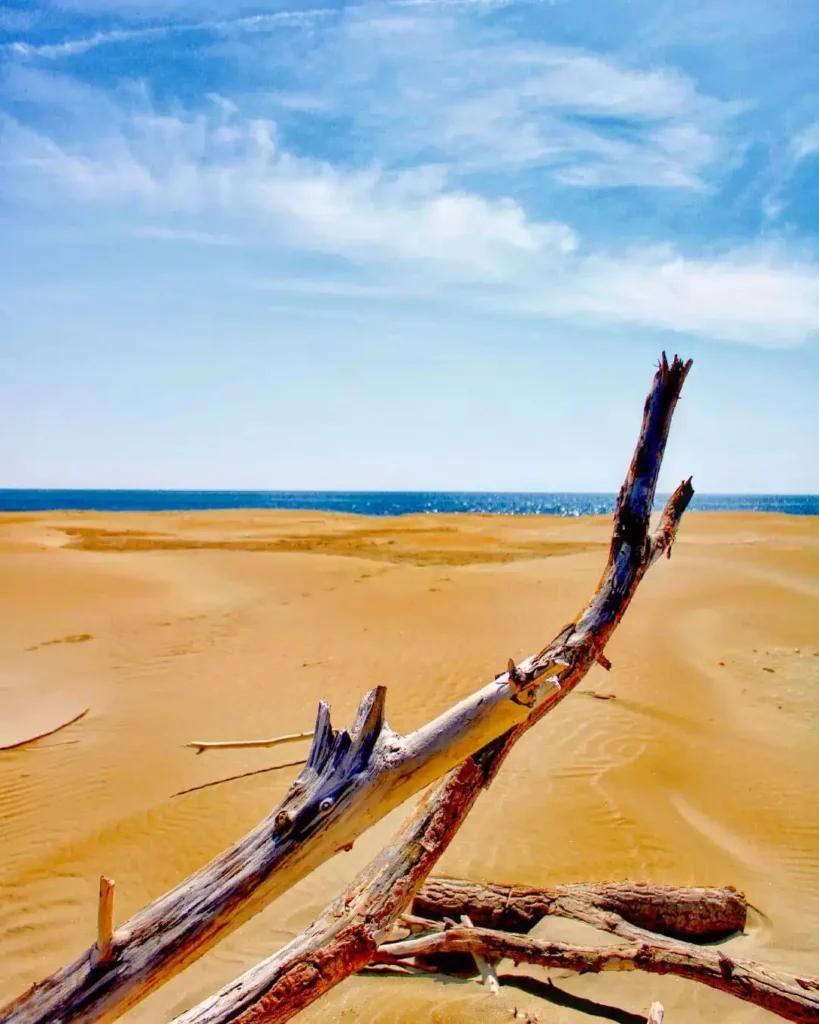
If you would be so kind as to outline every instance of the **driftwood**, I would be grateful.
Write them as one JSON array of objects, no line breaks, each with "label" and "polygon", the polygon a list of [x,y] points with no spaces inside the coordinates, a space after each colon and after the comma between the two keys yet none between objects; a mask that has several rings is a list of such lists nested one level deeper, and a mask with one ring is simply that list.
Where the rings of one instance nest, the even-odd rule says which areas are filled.
[{"label": "driftwood", "polygon": [[196,749],[198,755],[209,749],[232,749],[269,748],[284,743],[312,739],[314,733],[309,731],[272,737],[267,739],[232,741],[192,741],[186,744],[187,747]]},{"label": "driftwood", "polygon": [[472,757],[422,801],[391,844],[362,870],[341,896],[305,931],[273,956],[258,964],[203,1002],[174,1020],[174,1024],[212,1024],[229,1021],[233,1024],[270,1024],[287,1020],[353,972],[366,967],[395,921],[447,847],[459,825],[478,797],[487,778]]},{"label": "driftwood", "polygon": [[615,934],[625,934],[622,929],[628,925],[674,938],[701,943],[719,941],[744,930],[747,919],[747,903],[744,895],[733,888],[679,887],[641,883],[573,884],[541,888],[477,883],[458,879],[434,878],[426,882],[412,902],[412,915],[426,923],[468,915],[476,926],[515,933],[526,933],[545,916],[573,918]]},{"label": "driftwood", "polygon": [[[518,738],[578,685],[598,659],[649,566],[663,554],[669,555],[680,518],[694,493],[689,480],[680,485],[668,501],[655,534],[649,532],[649,522],[659,470],[672,415],[690,364],[675,359],[669,367],[664,356],[645,405],[642,427],[634,455],[618,499],[607,566],[587,607],[538,655],[516,666],[510,664],[496,682],[513,680],[520,689],[518,697],[529,708],[528,686],[549,671],[556,684],[540,702],[533,700],[527,718],[466,760],[435,789],[427,804],[442,812],[454,802],[460,810],[452,828],[439,840],[436,855],[441,854],[484,787],[490,783]],[[408,854],[400,838],[354,881],[348,890],[301,936],[177,1020],[176,1024],[244,1024],[285,1021],[346,977],[366,967],[375,950],[375,935],[387,934],[408,902],[384,897],[375,884],[362,891],[362,882],[385,861],[399,865]],[[417,867],[412,876],[412,885],[419,885],[426,875]]]},{"label": "driftwood", "polygon": [[16,749],[27,745],[44,738],[49,737],[75,723],[85,717],[89,712],[91,708],[87,708],[68,720],[48,730],[33,736],[6,745],[0,746],[0,751],[6,751]]},{"label": "driftwood", "polygon": [[819,983],[765,968],[749,960],[729,957],[722,952],[642,932],[640,940],[612,946],[578,946],[541,940],[489,929],[470,928],[459,925],[450,929],[383,945],[376,957],[384,956],[389,963],[408,957],[461,953],[481,956],[489,960],[509,959],[514,962],[587,973],[615,970],[640,970],[656,974],[670,974],[704,984],[766,1009],[787,1020],[801,1024],[815,1024],[819,1018]]},{"label": "driftwood", "polygon": [[[667,504],[655,534],[649,533],[649,519],[671,417],[690,365],[675,358],[669,366],[664,355],[645,406],[641,435],[616,507],[613,538],[606,567],[589,605],[546,648],[496,676],[490,683],[409,736],[398,736],[384,723],[384,687],[379,686],[364,697],[351,732],[333,730],[327,703],[321,701],[308,761],[277,809],[244,838],[170,892],[157,899],[114,932],[110,962],[98,964],[94,945],[74,962],[32,988],[4,1010],[0,1019],[8,1024],[114,1020],[340,849],[347,848],[365,829],[436,778],[462,764],[448,781],[476,789],[491,781],[511,747],[522,734],[577,686],[600,656],[649,566],[671,549],[680,517],[694,493],[689,480],[680,485]],[[313,978],[316,995],[330,987]],[[343,972],[337,980],[365,964]]]},{"label": "driftwood", "polygon": [[302,766],[305,762],[305,759],[292,762],[284,763],[220,778],[212,781],[183,789],[172,794],[173,797],[183,796],[188,794],[254,776],[281,770],[292,767]]}]

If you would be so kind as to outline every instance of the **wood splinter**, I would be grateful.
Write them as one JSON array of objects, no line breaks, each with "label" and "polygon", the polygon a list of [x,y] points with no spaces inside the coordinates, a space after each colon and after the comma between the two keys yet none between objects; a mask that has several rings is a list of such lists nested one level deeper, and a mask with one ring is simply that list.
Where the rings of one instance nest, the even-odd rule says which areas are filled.
[{"label": "wood splinter", "polygon": [[102,964],[109,962],[113,957],[113,927],[114,881],[104,876],[100,876],[96,954],[97,963]]},{"label": "wood splinter", "polygon": [[[489,960],[477,952],[472,954],[483,984],[493,995],[500,996],[500,986],[497,976],[495,962]],[[460,919],[462,924],[468,928],[474,928],[474,924],[468,915],[464,914]]]}]

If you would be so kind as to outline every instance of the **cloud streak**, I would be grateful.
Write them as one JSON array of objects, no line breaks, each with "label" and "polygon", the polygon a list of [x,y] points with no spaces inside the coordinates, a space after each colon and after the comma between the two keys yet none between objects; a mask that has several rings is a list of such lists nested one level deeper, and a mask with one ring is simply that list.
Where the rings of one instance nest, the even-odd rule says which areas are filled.
[{"label": "cloud streak", "polygon": [[[629,247],[618,252],[589,246],[569,224],[537,219],[512,197],[488,198],[455,185],[439,165],[392,172],[376,165],[350,169],[295,154],[281,142],[274,122],[244,117],[236,106],[213,96],[209,115],[168,116],[146,109],[122,114],[117,130],[68,146],[7,119],[1,150],[7,185],[28,201],[54,202],[56,197],[152,218],[174,217],[173,226],[153,223],[142,234],[155,240],[213,244],[237,237],[277,252],[314,252],[344,260],[346,277],[333,284],[337,294],[356,294],[356,273],[366,272],[369,285],[384,297],[449,295],[454,302],[547,319],[596,324],[620,324],[690,333],[763,346],[793,346],[819,330],[819,268],[807,258],[795,259],[771,249],[739,248],[705,259],[686,258],[672,246]],[[229,234],[210,230],[213,217],[232,226]]]},{"label": "cloud streak", "polygon": [[225,32],[259,32],[290,28],[295,29],[303,28],[333,14],[333,10],[328,7],[243,16],[230,19],[174,23],[124,30],[97,31],[86,37],[67,39],[57,43],[34,43],[21,40],[16,40],[3,45],[0,50],[17,57],[53,60],[79,55],[101,47],[158,39],[176,35],[194,34],[204,32],[220,33]]}]

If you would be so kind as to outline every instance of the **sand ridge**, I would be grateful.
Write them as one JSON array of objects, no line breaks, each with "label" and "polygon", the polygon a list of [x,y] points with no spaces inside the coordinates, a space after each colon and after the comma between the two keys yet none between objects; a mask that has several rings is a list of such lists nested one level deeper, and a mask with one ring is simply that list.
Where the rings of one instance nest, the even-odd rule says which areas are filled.
[{"label": "sand ridge", "polygon": [[[542,646],[583,604],[604,565],[610,526],[605,517],[411,516],[385,520],[307,512],[232,512],[140,514],[60,513],[0,517],[0,721],[4,735],[17,734],[90,706],[90,714],[69,729],[19,750],[0,752],[0,999],[6,999],[74,956],[93,939],[98,875],[117,879],[116,920],[122,920],[238,838],[276,803],[297,769],[269,773],[175,798],[178,789],[303,756],[306,743],[276,751],[227,751],[196,756],[182,745],[190,740],[252,737],[310,729],[319,696],[332,700],[335,723],[347,724],[362,693],[376,682],[388,683],[388,719],[397,730],[413,729],[516,659]],[[583,688],[522,741],[445,856],[439,871],[498,881],[538,883],[632,877],[672,883],[733,884],[745,889],[758,911],[736,950],[818,974],[819,965],[819,520],[784,516],[691,513],[685,518],[674,557],[651,571],[608,651],[614,670],[594,669]],[[126,1017],[129,1021],[161,1022],[203,997],[297,932],[382,845],[407,811],[402,808]],[[590,1021],[594,1004],[638,1016],[657,997],[666,1003],[670,1018],[738,1022],[772,1019],[725,997],[671,978],[554,978],[566,997],[560,1006],[511,986],[503,1001],[536,1010],[544,1022]],[[299,1017],[307,1021],[453,1021],[506,1019],[476,984],[353,978]],[[615,693],[611,700],[589,700],[582,692]]]}]

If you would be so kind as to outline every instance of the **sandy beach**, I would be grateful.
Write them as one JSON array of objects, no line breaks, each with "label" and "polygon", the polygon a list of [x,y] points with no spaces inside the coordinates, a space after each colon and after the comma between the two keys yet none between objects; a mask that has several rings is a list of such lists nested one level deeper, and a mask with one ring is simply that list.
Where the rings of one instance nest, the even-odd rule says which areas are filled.
[{"label": "sandy beach", "polygon": [[[120,922],[236,840],[275,805],[298,769],[288,768],[180,796],[178,790],[304,757],[307,745],[196,754],[183,745],[191,740],[243,739],[310,730],[319,697],[330,699],[336,724],[349,723],[362,693],[380,681],[388,685],[387,716],[394,729],[411,730],[551,638],[587,600],[605,562],[610,520],[469,515],[373,519],[316,513],[233,511],[208,513],[0,515],[0,747],[45,731],[88,708],[88,714],[65,731],[0,755],[0,1003],[68,961],[94,940],[99,875],[117,880],[115,919]],[[735,953],[819,975],[819,518],[693,512],[684,519],[674,557],[651,570],[607,651],[614,670],[594,669],[581,688],[524,738],[469,818],[435,873],[530,885],[629,878],[680,884],[733,884],[746,892],[754,910],[747,934],[730,942]],[[680,979],[633,974],[580,977],[553,973],[560,1005],[505,984],[499,1002],[474,983],[364,977],[350,979],[297,1018],[305,1022],[506,1022],[514,1005],[538,1013],[543,1024],[642,1020],[652,999],[665,1003],[668,1021],[760,1022],[776,1017]],[[126,1016],[129,1023],[160,1024],[204,997],[299,932],[386,840],[407,812],[403,807]],[[539,931],[595,939],[589,928],[552,920]],[[545,971],[500,969],[545,978]]]}]

